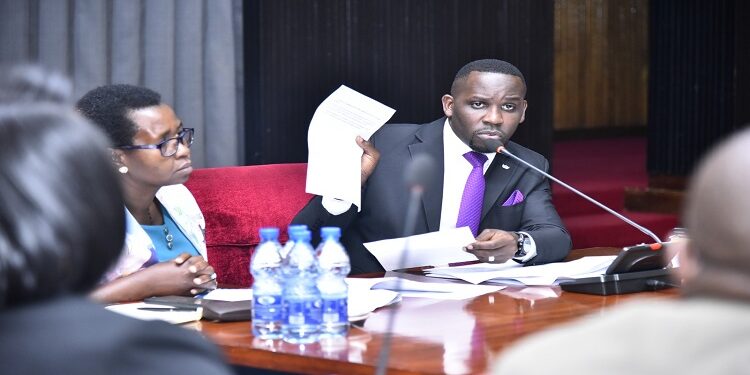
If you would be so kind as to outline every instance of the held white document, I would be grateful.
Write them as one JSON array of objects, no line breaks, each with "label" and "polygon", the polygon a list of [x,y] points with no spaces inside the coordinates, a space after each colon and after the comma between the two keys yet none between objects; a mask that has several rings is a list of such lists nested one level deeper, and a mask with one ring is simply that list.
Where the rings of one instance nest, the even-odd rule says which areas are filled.
[{"label": "held white document", "polygon": [[308,132],[308,147],[309,151],[307,169],[306,193],[340,199],[352,203],[361,209],[361,162],[362,150],[356,143],[356,137],[360,136],[366,140],[394,114],[395,110],[380,103],[347,87],[342,85],[320,104],[312,118]]},{"label": "held white document", "polygon": [[[395,269],[425,266],[438,266],[461,262],[478,260],[475,256],[464,251],[464,247],[474,242],[475,238],[468,227],[462,227],[453,229],[422,234],[408,237],[376,241],[363,244],[377,259],[387,272]],[[405,263],[400,266],[401,254],[407,250]]]}]

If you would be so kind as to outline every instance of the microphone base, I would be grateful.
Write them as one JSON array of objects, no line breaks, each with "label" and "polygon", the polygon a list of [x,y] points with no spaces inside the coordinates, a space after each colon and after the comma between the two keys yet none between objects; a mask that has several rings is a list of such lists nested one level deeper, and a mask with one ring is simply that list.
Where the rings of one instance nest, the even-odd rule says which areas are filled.
[{"label": "microphone base", "polygon": [[644,291],[653,291],[673,287],[673,282],[670,277],[670,270],[665,268],[660,269],[607,275],[607,274],[596,277],[584,278],[572,281],[560,283],[562,290],[570,292],[599,295],[612,295],[641,292]]}]

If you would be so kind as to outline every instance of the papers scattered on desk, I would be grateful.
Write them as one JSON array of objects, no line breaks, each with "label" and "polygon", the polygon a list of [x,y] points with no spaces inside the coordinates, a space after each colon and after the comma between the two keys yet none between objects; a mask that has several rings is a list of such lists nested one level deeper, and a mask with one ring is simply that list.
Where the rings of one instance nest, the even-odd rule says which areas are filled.
[{"label": "papers scattered on desk", "polygon": [[525,267],[511,260],[502,264],[490,264],[484,263],[455,267],[444,267],[425,270],[428,276],[435,277],[460,279],[475,284],[486,282],[503,284],[542,285],[555,285],[564,280],[596,276],[603,274],[607,268],[615,258],[615,256],[593,256],[579,259],[574,261],[554,263],[536,266],[529,266]]},{"label": "papers scattered on desk", "polygon": [[[105,308],[116,313],[140,320],[160,320],[174,324],[178,324],[200,320],[202,316],[202,309],[198,308],[193,310],[181,309],[165,305],[158,305],[141,302],[135,303],[115,304],[106,306]],[[177,309],[172,311],[172,308]]]},{"label": "papers scattered on desk", "polygon": [[383,278],[348,278],[347,282],[350,288],[350,297],[353,291],[360,291],[359,293],[365,294],[369,291],[382,290],[387,290],[405,297],[415,297],[450,300],[460,300],[474,297],[499,290],[503,288],[502,286],[472,285],[473,284],[455,283],[424,282],[394,277],[387,277]]},{"label": "papers scattered on desk", "polygon": [[[468,227],[462,227],[453,229],[427,233],[404,238],[400,238],[364,243],[367,250],[375,256],[387,272],[401,267],[406,268],[425,266],[440,266],[459,262],[474,261],[478,259],[473,255],[463,251],[463,247],[474,242],[475,238]],[[406,261],[403,265],[399,264],[403,253],[408,246]]]},{"label": "papers scattered on desk", "polygon": [[395,110],[347,87],[342,85],[320,104],[313,115],[308,132],[308,155],[306,193],[340,199],[354,204],[361,208],[361,161],[362,149],[354,142],[357,136],[367,139],[393,115]]}]

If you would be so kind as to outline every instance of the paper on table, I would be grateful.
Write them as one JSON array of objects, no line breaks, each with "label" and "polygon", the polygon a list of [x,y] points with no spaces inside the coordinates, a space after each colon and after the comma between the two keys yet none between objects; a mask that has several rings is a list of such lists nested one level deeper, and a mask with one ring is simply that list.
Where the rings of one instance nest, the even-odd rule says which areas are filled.
[{"label": "paper on table", "polygon": [[348,317],[359,317],[364,316],[376,309],[399,301],[400,295],[396,292],[385,290],[370,290],[372,284],[367,282],[361,282],[361,280],[372,280],[370,279],[349,278],[345,279],[349,287],[348,292]]},{"label": "paper on table", "polygon": [[475,264],[457,267],[443,267],[426,270],[428,276],[456,278],[477,284],[487,281],[498,282],[511,281],[515,280],[525,285],[553,285],[560,279],[578,278],[594,274],[602,274],[616,256],[591,256],[568,262],[551,263],[543,265],[522,267],[511,260],[502,264]]},{"label": "paper on table", "polygon": [[[435,265],[443,265],[460,262],[473,261],[478,260],[475,256],[462,250],[467,245],[476,240],[467,226],[453,229],[416,235],[405,238],[400,238],[364,243],[366,249],[374,255],[386,271],[402,268]],[[400,264],[401,255],[407,245],[408,240],[408,253],[404,265]]]},{"label": "paper on table", "polygon": [[[173,311],[167,310],[171,306],[150,304],[142,302],[136,303],[115,304],[106,306],[105,308],[116,313],[141,320],[160,320],[174,324],[178,324],[200,320],[202,316],[202,308],[188,311]],[[141,310],[141,308],[164,308],[164,311],[157,311]]]},{"label": "paper on table", "polygon": [[202,298],[208,300],[233,301],[248,301],[253,299],[252,289],[248,288],[237,289],[227,288],[221,288],[210,291]]},{"label": "paper on table", "polygon": [[416,297],[449,300],[460,300],[470,298],[500,290],[504,288],[503,286],[492,285],[490,286],[455,283],[424,282],[394,277],[387,277],[383,278],[370,278],[366,279],[352,278],[346,279],[350,287],[350,295],[352,290],[365,291],[370,290],[370,291],[383,289],[399,293],[402,297]]},{"label": "paper on table", "polygon": [[362,151],[355,141],[357,135],[367,139],[393,115],[395,110],[380,103],[347,87],[342,85],[320,104],[312,118],[308,132],[308,155],[306,193],[340,199],[355,204],[359,209],[361,205],[361,159]]}]

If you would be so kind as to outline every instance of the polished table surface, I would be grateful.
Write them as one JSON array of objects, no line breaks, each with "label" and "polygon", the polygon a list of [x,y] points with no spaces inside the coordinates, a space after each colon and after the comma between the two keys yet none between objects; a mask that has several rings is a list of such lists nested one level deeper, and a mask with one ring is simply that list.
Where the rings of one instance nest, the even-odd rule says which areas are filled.
[{"label": "polished table surface", "polygon": [[[220,346],[232,364],[295,373],[373,374],[385,335],[388,316],[391,309],[396,309],[391,351],[388,367],[388,374],[447,374],[482,373],[488,370],[494,357],[510,344],[527,335],[585,315],[604,313],[606,308],[635,298],[668,298],[677,294],[674,289],[623,295],[603,296],[579,294],[562,291],[559,287],[519,287],[515,286],[471,299],[457,301],[405,298],[399,304],[377,310],[360,326],[353,326],[348,337],[338,342],[295,345],[276,340],[272,341],[255,339],[251,332],[250,322],[219,323],[204,321],[193,323],[193,327]],[[588,255],[604,255],[617,254],[618,248],[592,248],[572,251],[569,260]]]}]

